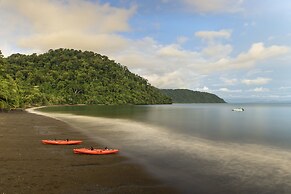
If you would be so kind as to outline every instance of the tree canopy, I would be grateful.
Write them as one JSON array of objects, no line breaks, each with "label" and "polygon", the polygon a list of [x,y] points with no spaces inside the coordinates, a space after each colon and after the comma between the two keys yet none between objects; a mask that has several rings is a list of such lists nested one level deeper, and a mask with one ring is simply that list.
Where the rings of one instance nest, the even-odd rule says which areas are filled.
[{"label": "tree canopy", "polygon": [[28,55],[18,54],[13,54],[5,59],[0,52],[0,109],[23,108],[30,106],[70,104],[160,104],[171,103],[171,99],[149,84],[147,80],[137,75],[130,72],[127,67],[115,62],[107,57],[93,52],[68,49],[59,49],[55,50],[50,50],[46,53],[37,55],[37,54]]}]

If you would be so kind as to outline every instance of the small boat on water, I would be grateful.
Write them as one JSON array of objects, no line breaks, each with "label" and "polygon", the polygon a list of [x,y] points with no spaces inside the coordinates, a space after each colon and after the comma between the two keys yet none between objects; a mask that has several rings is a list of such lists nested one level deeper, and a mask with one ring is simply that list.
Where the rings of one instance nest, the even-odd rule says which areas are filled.
[{"label": "small boat on water", "polygon": [[68,140],[42,140],[43,145],[44,144],[59,145],[74,145],[82,143],[82,141],[80,140],[70,140],[66,139]]},{"label": "small boat on water", "polygon": [[73,153],[78,154],[84,154],[99,155],[110,154],[114,154],[120,151],[117,149],[100,149],[84,148],[77,148],[72,150],[75,152]]},{"label": "small boat on water", "polygon": [[245,111],[244,110],[244,108],[239,107],[241,108],[236,108],[232,109],[232,111],[241,112]]}]

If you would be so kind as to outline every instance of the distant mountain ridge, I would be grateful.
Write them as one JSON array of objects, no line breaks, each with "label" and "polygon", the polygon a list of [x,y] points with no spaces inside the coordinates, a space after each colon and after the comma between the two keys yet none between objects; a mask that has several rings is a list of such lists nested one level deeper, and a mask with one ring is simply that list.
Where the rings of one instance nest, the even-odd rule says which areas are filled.
[{"label": "distant mountain ridge", "polygon": [[223,99],[214,94],[209,93],[205,92],[194,91],[186,89],[161,89],[160,91],[172,99],[173,103],[226,103]]}]

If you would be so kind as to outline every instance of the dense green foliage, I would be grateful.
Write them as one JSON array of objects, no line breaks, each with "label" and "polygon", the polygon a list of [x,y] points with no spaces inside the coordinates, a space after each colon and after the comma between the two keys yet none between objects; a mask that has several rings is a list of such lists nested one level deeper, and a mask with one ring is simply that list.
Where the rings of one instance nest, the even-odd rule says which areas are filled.
[{"label": "dense green foliage", "polygon": [[217,96],[213,94],[205,92],[194,91],[185,89],[162,89],[161,92],[170,97],[174,103],[225,103],[225,101]]},{"label": "dense green foliage", "polygon": [[71,49],[57,49],[40,55],[34,54],[30,55],[14,54],[6,58],[0,55],[0,108],[5,109],[32,106],[59,104],[156,104],[171,103],[171,99],[163,94],[156,88],[152,86],[143,78],[130,72],[126,67],[114,62],[106,56],[86,51],[84,52]]}]

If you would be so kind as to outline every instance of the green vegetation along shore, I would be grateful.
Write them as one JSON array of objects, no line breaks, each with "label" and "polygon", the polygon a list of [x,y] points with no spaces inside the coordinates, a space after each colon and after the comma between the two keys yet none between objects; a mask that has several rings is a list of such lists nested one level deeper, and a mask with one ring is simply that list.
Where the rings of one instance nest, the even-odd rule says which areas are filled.
[{"label": "green vegetation along shore", "polygon": [[161,89],[161,92],[170,97],[174,103],[225,103],[225,101],[214,94],[209,93],[205,92],[194,91],[186,89]]},{"label": "green vegetation along shore", "polygon": [[70,104],[167,104],[172,103],[171,99],[160,92],[160,90],[150,85],[147,80],[129,71],[126,66],[119,64],[105,56],[93,52],[68,49],[59,49],[55,50],[50,50],[46,53],[37,55],[37,54],[28,55],[18,54],[13,54],[6,58],[0,53],[0,110],[8,109],[23,108],[32,106]]}]

